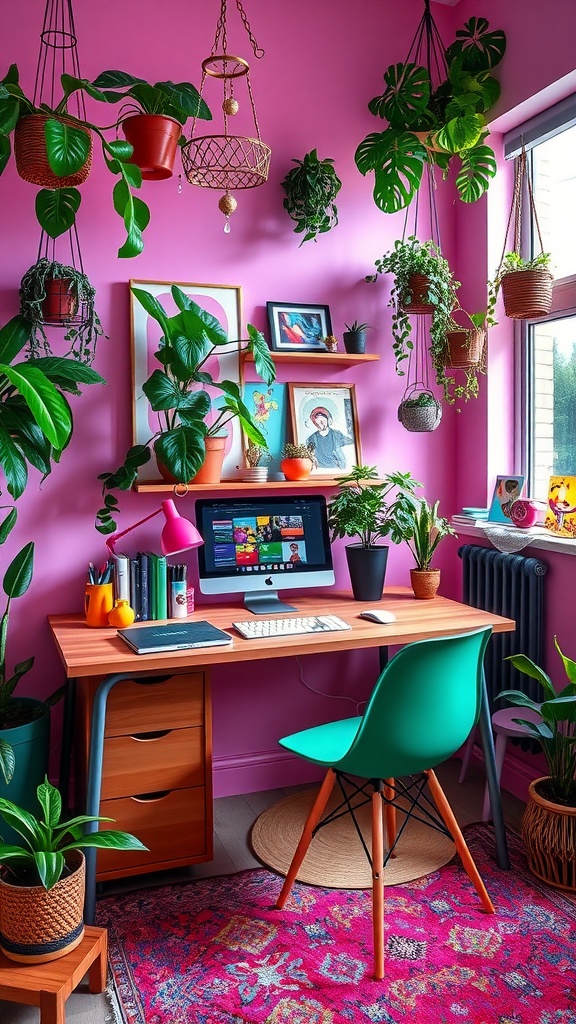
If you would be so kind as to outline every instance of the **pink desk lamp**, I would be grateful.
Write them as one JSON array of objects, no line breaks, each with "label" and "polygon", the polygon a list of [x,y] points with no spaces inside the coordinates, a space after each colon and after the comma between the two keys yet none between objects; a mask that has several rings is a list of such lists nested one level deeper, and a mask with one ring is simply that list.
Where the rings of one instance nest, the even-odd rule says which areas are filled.
[{"label": "pink desk lamp", "polygon": [[162,512],[166,519],[161,535],[161,546],[162,554],[168,556],[203,545],[203,539],[194,525],[179,514],[172,499],[168,499],[162,502],[161,508],[119,533],[114,534],[106,540],[106,544],[111,554],[115,554],[115,547],[118,541],[124,536]]}]

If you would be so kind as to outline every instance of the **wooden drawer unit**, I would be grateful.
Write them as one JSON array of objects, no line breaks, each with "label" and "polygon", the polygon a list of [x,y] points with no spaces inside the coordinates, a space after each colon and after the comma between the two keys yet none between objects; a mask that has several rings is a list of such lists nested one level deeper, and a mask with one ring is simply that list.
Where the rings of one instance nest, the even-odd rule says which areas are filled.
[{"label": "wooden drawer unit", "polygon": [[[131,832],[150,848],[148,853],[99,850],[97,854],[97,881],[206,861],[212,858],[212,758],[210,686],[207,672],[195,671],[176,675],[122,681],[113,686],[108,696],[105,721],[100,814],[115,820],[101,826]],[[90,678],[77,680],[75,755],[77,763],[77,803],[79,811],[84,811],[92,702],[101,678]]]}]

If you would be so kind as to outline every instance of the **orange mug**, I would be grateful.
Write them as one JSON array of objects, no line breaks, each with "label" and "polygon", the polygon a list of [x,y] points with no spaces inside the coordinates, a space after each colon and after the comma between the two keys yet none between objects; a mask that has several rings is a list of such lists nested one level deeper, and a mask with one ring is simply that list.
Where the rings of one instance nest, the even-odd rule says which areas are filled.
[{"label": "orange mug", "polygon": [[85,612],[87,625],[94,627],[105,627],[109,625],[108,616],[114,605],[113,592],[113,583],[105,584],[87,584],[85,594]]}]

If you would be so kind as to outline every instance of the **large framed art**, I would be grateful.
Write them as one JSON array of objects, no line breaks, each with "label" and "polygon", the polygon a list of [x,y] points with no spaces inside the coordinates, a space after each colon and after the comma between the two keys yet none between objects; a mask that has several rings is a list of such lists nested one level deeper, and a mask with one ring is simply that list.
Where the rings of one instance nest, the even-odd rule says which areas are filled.
[{"label": "large framed art", "polygon": [[[131,339],[133,399],[133,444],[145,444],[158,428],[157,415],[152,411],[142,388],[151,373],[161,365],[155,356],[161,334],[160,326],[134,297],[132,287],[143,288],[159,300],[170,315],[178,313],[171,294],[172,285],[176,284],[189,298],[218,319],[228,334],[230,345],[219,347],[217,355],[212,355],[203,367],[214,379],[240,382],[241,287],[234,285],[217,285],[145,280],[130,280]],[[242,434],[238,421],[234,419],[227,425],[228,435],[222,474],[222,480],[238,479],[243,459]],[[138,480],[162,479],[156,466],[149,463],[139,470]],[[211,392],[215,411],[222,400],[221,392],[201,384]]]},{"label": "large framed art", "polygon": [[361,464],[360,436],[354,384],[332,384],[328,385],[314,384],[288,383],[291,428],[294,442],[311,446],[314,450],[317,463],[312,470],[312,476],[323,477],[336,477],[348,474],[353,466]]}]

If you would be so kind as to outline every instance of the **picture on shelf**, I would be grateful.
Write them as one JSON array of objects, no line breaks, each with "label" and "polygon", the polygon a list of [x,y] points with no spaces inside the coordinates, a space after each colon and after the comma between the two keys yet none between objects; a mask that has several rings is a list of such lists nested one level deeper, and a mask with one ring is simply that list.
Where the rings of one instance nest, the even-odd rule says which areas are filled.
[{"label": "picture on shelf", "polygon": [[488,515],[488,521],[512,524],[513,522],[510,511],[512,503],[519,498],[521,493],[524,482],[524,476],[502,475],[497,476],[492,499]]},{"label": "picture on shelf", "polygon": [[[282,457],[282,451],[287,439],[286,385],[275,383],[268,387],[262,382],[250,382],[244,384],[243,399],[256,424],[263,434],[267,442],[270,459],[265,463],[268,467],[270,477],[281,473],[280,464]],[[243,442],[246,448],[246,437]]]},{"label": "picture on shelf", "polygon": [[332,328],[329,307],[325,305],[311,305],[291,303],[266,302],[271,338],[270,346],[273,351],[326,351],[325,338],[332,334]]},{"label": "picture on shelf", "polygon": [[550,477],[548,497],[548,507],[543,525],[558,536],[576,539],[576,476],[555,476]]},{"label": "picture on shelf", "polygon": [[314,451],[316,462],[310,475],[318,477],[336,477],[348,474],[353,466],[361,464],[360,438],[354,385],[348,384],[314,385],[289,383],[288,387],[292,436],[296,444],[310,446]]}]

